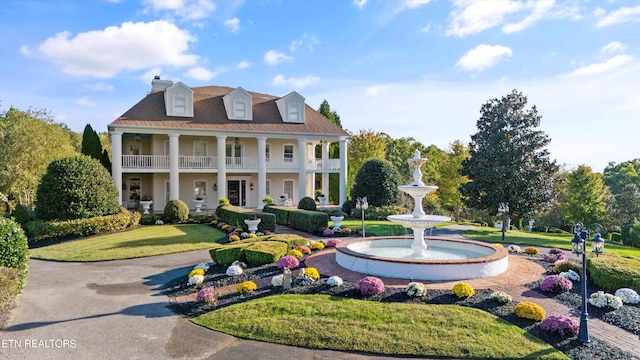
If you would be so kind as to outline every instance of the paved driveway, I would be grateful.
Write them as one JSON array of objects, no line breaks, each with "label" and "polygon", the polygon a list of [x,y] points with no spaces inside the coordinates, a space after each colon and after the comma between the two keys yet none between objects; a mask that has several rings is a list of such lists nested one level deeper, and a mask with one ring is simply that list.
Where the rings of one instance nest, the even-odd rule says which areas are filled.
[{"label": "paved driveway", "polygon": [[238,339],[200,327],[174,314],[167,307],[169,297],[159,294],[158,288],[169,280],[187,274],[196,263],[210,261],[207,250],[139,259],[92,263],[67,263],[33,260],[29,262],[30,272],[25,290],[17,302],[17,307],[12,310],[6,328],[0,332],[0,359],[169,359],[182,358],[205,359],[254,359],[277,360],[285,358],[308,359],[355,359],[380,358],[340,352],[305,349]]}]

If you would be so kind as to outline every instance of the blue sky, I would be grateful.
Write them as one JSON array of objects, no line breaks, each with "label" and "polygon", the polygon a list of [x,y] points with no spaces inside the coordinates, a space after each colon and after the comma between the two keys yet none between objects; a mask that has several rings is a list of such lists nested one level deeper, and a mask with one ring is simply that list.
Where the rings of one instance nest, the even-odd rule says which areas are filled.
[{"label": "blue sky", "polygon": [[493,0],[468,1],[291,0],[96,0],[3,0],[0,4],[0,108],[47,109],[58,120],[79,133],[88,122],[99,132],[148,93],[154,74],[189,86],[222,85],[282,96],[296,89],[316,110],[324,98],[341,117],[343,127],[355,133],[364,128],[386,133],[395,138],[410,136],[427,145],[434,144],[445,150],[453,140],[469,141],[476,128],[480,106],[488,100],[506,95],[514,88],[524,93],[543,117],[540,129],[549,134],[551,158],[571,168],[584,163],[600,173],[610,161],[621,162],[640,157],[640,0],[605,1]]}]

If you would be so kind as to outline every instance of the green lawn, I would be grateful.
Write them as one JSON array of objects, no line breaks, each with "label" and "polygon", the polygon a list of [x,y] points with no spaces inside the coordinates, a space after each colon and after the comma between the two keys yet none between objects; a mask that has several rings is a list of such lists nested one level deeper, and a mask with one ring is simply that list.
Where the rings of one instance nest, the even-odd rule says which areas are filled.
[{"label": "green lawn", "polygon": [[179,224],[177,225],[161,225],[143,226],[132,230],[91,237],[33,249],[30,250],[30,257],[35,258],[62,261],[102,261],[144,257],[196,250],[212,248],[215,242],[225,237],[225,234],[209,226],[198,224]]},{"label": "green lawn", "polygon": [[[509,244],[514,244],[556,248],[571,250],[571,241],[573,238],[573,234],[563,234],[547,233],[529,232],[514,230],[509,230],[505,235],[505,242]],[[471,239],[492,243],[500,243],[502,234],[500,229],[485,227],[480,227],[470,230],[464,231],[462,235]],[[614,252],[620,255],[640,257],[640,249],[611,242],[605,242],[605,253],[608,251]],[[591,246],[590,240],[586,246]]]},{"label": "green lawn", "polygon": [[219,309],[192,319],[194,323],[241,338],[312,348],[367,352],[386,355],[468,358],[503,358],[566,359],[565,355],[542,341],[530,335],[520,328],[481,310],[454,305],[438,305],[385,303],[319,295],[278,295],[245,302]]}]

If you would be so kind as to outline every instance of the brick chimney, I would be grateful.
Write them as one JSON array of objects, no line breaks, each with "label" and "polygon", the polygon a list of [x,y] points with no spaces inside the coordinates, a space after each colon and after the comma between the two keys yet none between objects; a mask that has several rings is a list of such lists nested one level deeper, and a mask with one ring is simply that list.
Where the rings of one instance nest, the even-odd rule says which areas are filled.
[{"label": "brick chimney", "polygon": [[160,76],[156,75],[153,80],[152,83],[152,88],[150,92],[150,93],[161,92],[165,90],[167,88],[173,85],[173,81],[169,80],[162,80],[161,81]]}]

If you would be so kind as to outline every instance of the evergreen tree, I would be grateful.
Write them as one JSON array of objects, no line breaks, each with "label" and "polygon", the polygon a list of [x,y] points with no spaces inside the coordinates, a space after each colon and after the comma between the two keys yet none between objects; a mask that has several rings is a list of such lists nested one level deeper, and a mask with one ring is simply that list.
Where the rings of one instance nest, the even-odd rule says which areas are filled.
[{"label": "evergreen tree", "polygon": [[93,130],[90,124],[87,124],[84,129],[82,139],[81,150],[81,154],[90,156],[95,159],[101,161],[102,157],[102,146],[99,138],[97,133]]},{"label": "evergreen tree", "polygon": [[526,110],[527,97],[513,89],[511,93],[499,99],[493,99],[484,104],[480,109],[481,116],[477,123],[478,132],[472,136],[469,146],[469,158],[463,162],[461,174],[469,178],[470,182],[462,185],[461,189],[468,206],[486,210],[493,214],[497,214],[498,204],[502,202],[508,202],[511,216],[519,218],[537,211],[549,200],[553,176],[558,168],[555,162],[550,161],[548,151],[544,147],[551,141],[545,133],[534,129],[540,125],[541,118],[535,106]]}]

